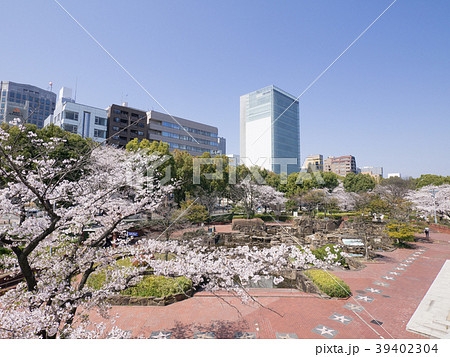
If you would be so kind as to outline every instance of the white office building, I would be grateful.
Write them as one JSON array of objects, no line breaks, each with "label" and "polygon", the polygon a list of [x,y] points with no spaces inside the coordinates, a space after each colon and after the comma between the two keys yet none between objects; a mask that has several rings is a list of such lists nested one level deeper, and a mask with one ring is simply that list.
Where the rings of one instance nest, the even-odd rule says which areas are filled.
[{"label": "white office building", "polygon": [[240,97],[240,156],[243,163],[247,166],[259,166],[276,173],[287,172],[288,174],[299,171],[300,167],[299,101],[295,97],[272,85]]},{"label": "white office building", "polygon": [[69,132],[77,134],[85,138],[90,138],[98,142],[102,142],[106,139],[107,127],[107,110],[77,103],[72,98],[72,89],[64,87],[60,90],[54,113],[45,119],[44,126],[54,124]]}]

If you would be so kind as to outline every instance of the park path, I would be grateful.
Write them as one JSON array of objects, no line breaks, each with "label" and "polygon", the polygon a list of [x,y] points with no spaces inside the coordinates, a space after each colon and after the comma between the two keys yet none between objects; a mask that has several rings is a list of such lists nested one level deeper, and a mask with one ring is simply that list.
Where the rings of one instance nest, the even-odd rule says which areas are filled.
[{"label": "park path", "polygon": [[[243,304],[236,298],[227,293],[222,294],[218,297],[206,292],[197,293],[194,297],[165,307],[116,306],[111,309],[111,315],[119,314],[116,324],[121,328],[132,332],[132,337],[169,336],[173,338],[213,337],[220,338],[232,338],[245,332],[244,337],[257,338],[364,338],[372,339],[381,338],[426,338],[406,330],[406,326],[411,317],[446,260],[450,258],[450,234],[432,233],[430,242],[416,242],[413,249],[398,249],[392,252],[383,252],[381,258],[358,271],[339,271],[333,272],[350,286],[354,296],[348,299],[322,299],[315,295],[287,289],[252,289],[251,294],[257,302]],[[101,321],[99,317],[92,315],[92,320]]]}]

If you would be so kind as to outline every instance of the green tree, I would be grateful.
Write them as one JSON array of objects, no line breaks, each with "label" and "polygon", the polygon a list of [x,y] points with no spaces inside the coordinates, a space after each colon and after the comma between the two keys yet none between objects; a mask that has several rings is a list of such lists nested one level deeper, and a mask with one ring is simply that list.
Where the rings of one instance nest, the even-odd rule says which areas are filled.
[{"label": "green tree", "polygon": [[412,224],[403,222],[398,222],[394,221],[389,223],[386,227],[389,237],[395,239],[397,244],[403,244],[408,241],[414,241],[414,234],[416,231]]},{"label": "green tree", "polygon": [[323,187],[327,188],[331,191],[339,185],[339,176],[336,174],[332,172],[322,172],[320,173],[324,182]]},{"label": "green tree", "polygon": [[[65,173],[65,179],[73,181],[78,180],[94,146],[93,140],[83,138],[79,135],[67,132],[52,124],[42,129],[37,129],[35,125],[26,124],[25,129],[21,130],[16,126],[11,126],[3,122],[0,127],[9,134],[6,146],[9,146],[9,155],[14,158],[19,157],[23,157],[27,163],[29,169],[34,166],[33,159],[37,157],[40,153],[33,144],[33,140],[39,140],[48,144],[51,138],[60,138],[61,142],[56,146],[54,150],[49,150],[49,158],[55,160],[54,167],[65,167],[65,160],[77,160],[79,164],[71,171]],[[0,185],[4,185],[8,180],[9,171],[0,161],[0,171],[3,173],[0,176]]]},{"label": "green tree", "polygon": [[425,175],[421,175],[417,180],[416,178],[416,188],[419,189],[425,186],[431,185],[438,186],[442,185],[443,184],[450,184],[450,176],[443,176],[428,174],[423,174]]},{"label": "green tree", "polygon": [[374,178],[367,174],[356,174],[352,172],[347,174],[343,181],[344,187],[347,192],[354,192],[358,193],[362,192],[366,192],[375,188],[376,182]]},{"label": "green tree", "polygon": [[196,224],[205,222],[209,219],[208,213],[205,206],[195,203],[194,204],[194,200],[188,200],[181,203],[181,208],[178,214],[180,215],[182,214],[186,219],[192,223]]}]

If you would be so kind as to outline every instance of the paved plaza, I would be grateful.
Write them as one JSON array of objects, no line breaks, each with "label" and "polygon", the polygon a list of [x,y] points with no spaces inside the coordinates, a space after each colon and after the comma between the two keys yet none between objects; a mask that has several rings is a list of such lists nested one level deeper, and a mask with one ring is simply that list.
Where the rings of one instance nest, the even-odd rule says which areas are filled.
[{"label": "paved plaza", "polygon": [[[122,329],[132,331],[132,337],[159,338],[266,338],[293,339],[318,338],[331,339],[364,338],[370,339],[385,338],[426,338],[428,337],[407,330],[407,325],[432,284],[434,286],[433,296],[439,296],[439,283],[433,284],[435,279],[450,256],[450,234],[432,233],[430,242],[421,241],[414,244],[414,249],[398,249],[392,252],[383,252],[381,258],[358,271],[337,271],[333,273],[348,283],[354,295],[347,299],[324,299],[312,294],[304,293],[289,289],[252,289],[251,294],[256,301],[243,305],[239,299],[228,293],[222,293],[218,296],[204,292],[198,293],[192,298],[164,307],[112,307],[111,316],[118,314],[117,325]],[[102,321],[98,316],[92,316],[94,321]],[[440,304],[441,309],[450,308]]]}]

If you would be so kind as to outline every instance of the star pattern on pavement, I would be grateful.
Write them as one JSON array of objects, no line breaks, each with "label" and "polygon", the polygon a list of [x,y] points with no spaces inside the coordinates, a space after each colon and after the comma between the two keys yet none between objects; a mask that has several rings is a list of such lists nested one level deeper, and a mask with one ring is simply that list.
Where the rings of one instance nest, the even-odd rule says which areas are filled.
[{"label": "star pattern on pavement", "polygon": [[215,339],[215,335],[214,332],[198,332],[194,334],[194,339]]},{"label": "star pattern on pavement", "polygon": [[401,266],[407,267],[411,266],[408,264],[402,263],[398,264]]},{"label": "star pattern on pavement", "polygon": [[256,333],[244,332],[236,332],[235,334],[235,338],[238,339],[256,339]]},{"label": "star pattern on pavement", "polygon": [[375,299],[374,298],[364,295],[358,295],[357,294],[356,299],[361,300],[367,302],[371,302]]},{"label": "star pattern on pavement", "polygon": [[381,290],[370,287],[365,289],[365,290],[369,292],[374,293],[380,294],[382,292]]},{"label": "star pattern on pavement", "polygon": [[406,269],[401,267],[396,267],[394,269],[403,271]]},{"label": "star pattern on pavement", "polygon": [[346,325],[350,323],[353,319],[352,318],[341,314],[335,313],[333,315],[328,318],[339,322],[340,322]]},{"label": "star pattern on pavement", "polygon": [[405,260],[405,262],[410,264],[414,262],[414,261],[409,260]]},{"label": "star pattern on pavement", "polygon": [[390,271],[389,270],[388,274],[397,275],[395,276],[401,275],[401,273]]},{"label": "star pattern on pavement", "polygon": [[382,276],[383,279],[390,280],[395,280],[395,278],[390,276]]},{"label": "star pattern on pavement", "polygon": [[159,331],[153,331],[149,338],[152,339],[169,339],[171,337],[172,333],[173,332]]},{"label": "star pattern on pavement", "polygon": [[312,330],[312,331],[324,337],[331,338],[332,338],[336,335],[338,331],[336,330],[334,330],[323,325],[319,325]]},{"label": "star pattern on pavement", "polygon": [[355,311],[360,312],[364,310],[364,306],[363,308],[362,306],[349,303],[348,302],[345,306],[344,304],[344,308],[351,310],[351,311]]},{"label": "star pattern on pavement", "polygon": [[376,281],[377,282],[372,283],[375,285],[386,287],[388,287],[390,284],[389,283]]},{"label": "star pattern on pavement", "polygon": [[298,338],[297,334],[293,333],[276,333],[276,338],[279,339],[298,339]]}]

